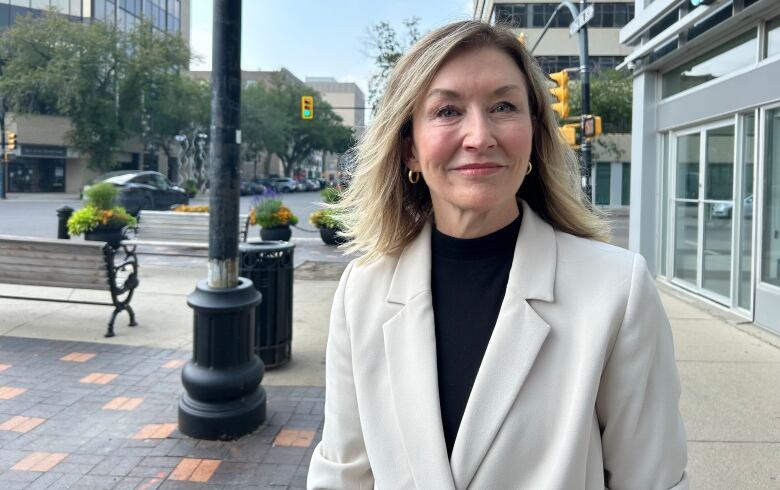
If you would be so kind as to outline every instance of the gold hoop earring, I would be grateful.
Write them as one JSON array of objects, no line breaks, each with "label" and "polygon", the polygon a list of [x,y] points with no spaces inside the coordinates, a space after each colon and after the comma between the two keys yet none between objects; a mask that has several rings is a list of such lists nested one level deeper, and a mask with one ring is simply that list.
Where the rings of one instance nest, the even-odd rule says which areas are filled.
[{"label": "gold hoop earring", "polygon": [[420,177],[420,172],[416,172],[412,170],[409,170],[408,175],[408,179],[410,183],[415,184],[419,181]]},{"label": "gold hoop earring", "polygon": [[528,165],[528,167],[526,173],[526,175],[529,175],[531,172],[533,167],[531,162],[529,160]]}]

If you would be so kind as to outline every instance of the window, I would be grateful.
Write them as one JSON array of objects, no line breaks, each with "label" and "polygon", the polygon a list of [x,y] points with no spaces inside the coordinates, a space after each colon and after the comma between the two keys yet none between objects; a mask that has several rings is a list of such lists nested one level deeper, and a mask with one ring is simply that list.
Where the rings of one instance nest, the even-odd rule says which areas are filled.
[{"label": "window", "polygon": [[622,171],[621,194],[621,205],[626,206],[630,205],[630,172],[631,166],[630,162],[622,162]]},{"label": "window", "polygon": [[767,34],[766,47],[766,56],[769,57],[775,55],[780,54],[780,17],[777,17],[767,22],[766,27]]},{"label": "window", "polygon": [[50,4],[53,8],[57,9],[60,13],[68,14],[69,12],[69,0],[51,0]]},{"label": "window", "polygon": [[780,287],[780,108],[767,111],[766,122],[765,175],[764,174],[763,231],[761,263],[761,279],[765,282]]},{"label": "window", "polygon": [[595,181],[595,194],[594,199],[596,205],[610,205],[611,169],[611,163],[607,162],[600,162],[595,165],[596,176]]},{"label": "window", "polygon": [[45,10],[49,8],[50,4],[49,0],[31,0],[30,7],[34,9],[38,9]]},{"label": "window", "polygon": [[663,84],[662,97],[667,97],[736,71],[757,61],[757,46],[756,29],[752,29],[744,34],[670,71],[663,75]]},{"label": "window", "polygon": [[[549,3],[505,4],[496,5],[494,9],[495,23],[507,25],[516,28],[543,28],[555,11],[559,4],[550,2]],[[594,7],[594,18],[590,21],[589,26],[596,27],[618,28],[623,26],[634,17],[634,5],[630,3],[596,3]],[[566,8],[562,8],[555,16],[550,26],[552,28],[567,28],[573,20],[570,11]]]}]

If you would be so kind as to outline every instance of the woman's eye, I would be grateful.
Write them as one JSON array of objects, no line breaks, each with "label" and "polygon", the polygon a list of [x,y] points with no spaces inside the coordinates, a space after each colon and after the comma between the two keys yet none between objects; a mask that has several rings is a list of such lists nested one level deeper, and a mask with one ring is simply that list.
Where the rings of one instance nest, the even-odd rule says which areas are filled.
[{"label": "woman's eye", "polygon": [[448,106],[441,108],[436,112],[436,116],[439,117],[449,118],[458,115],[458,112],[454,107]]},{"label": "woman's eye", "polygon": [[499,102],[501,103],[497,104],[494,110],[496,112],[502,113],[503,112],[511,112],[515,110],[516,109],[514,105],[508,102]]}]

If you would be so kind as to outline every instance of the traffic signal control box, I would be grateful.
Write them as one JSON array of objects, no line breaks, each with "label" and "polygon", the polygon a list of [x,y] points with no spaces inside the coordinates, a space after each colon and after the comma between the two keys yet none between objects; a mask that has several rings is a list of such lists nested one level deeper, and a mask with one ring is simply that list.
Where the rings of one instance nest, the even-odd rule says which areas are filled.
[{"label": "traffic signal control box", "polygon": [[301,96],[301,118],[305,120],[309,120],[313,119],[314,115],[314,100],[313,96]]}]

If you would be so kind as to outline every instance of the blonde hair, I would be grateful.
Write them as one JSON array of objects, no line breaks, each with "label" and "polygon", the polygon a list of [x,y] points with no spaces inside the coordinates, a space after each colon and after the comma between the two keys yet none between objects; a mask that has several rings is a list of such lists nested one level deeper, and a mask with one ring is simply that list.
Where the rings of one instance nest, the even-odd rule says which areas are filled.
[{"label": "blonde hair", "polygon": [[560,137],[557,121],[549,103],[545,77],[532,56],[508,29],[476,21],[462,21],[449,24],[430,33],[417,42],[397,63],[372,123],[358,144],[350,174],[351,182],[341,201],[334,206],[343,225],[344,235],[351,240],[342,247],[348,252],[365,252],[360,261],[371,262],[385,255],[396,255],[417,236],[433,212],[429,190],[422,179],[414,185],[407,180],[403,160],[405,144],[411,136],[412,113],[442,64],[454,54],[473,48],[494,47],[505,52],[514,60],[528,81],[528,95],[534,127],[531,156],[533,170],[524,180],[516,195],[525,200],[534,211],[554,228],[577,236],[606,241],[610,238],[609,228],[599,212],[591,207],[580,186],[580,173],[577,157]]}]

